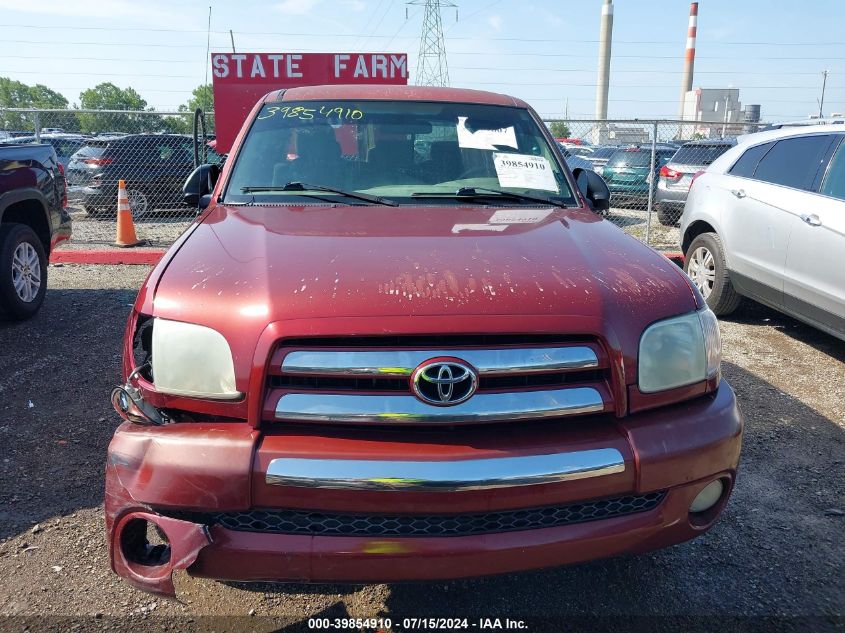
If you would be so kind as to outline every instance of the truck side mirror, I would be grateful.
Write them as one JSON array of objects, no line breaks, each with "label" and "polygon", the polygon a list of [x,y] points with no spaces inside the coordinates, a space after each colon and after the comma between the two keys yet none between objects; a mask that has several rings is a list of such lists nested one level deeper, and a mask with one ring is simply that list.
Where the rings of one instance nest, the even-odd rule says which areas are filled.
[{"label": "truck side mirror", "polygon": [[218,165],[214,164],[202,164],[195,169],[188,177],[183,186],[183,199],[188,206],[196,207],[201,210],[208,206],[210,202],[210,195],[214,188],[220,173],[220,169]]},{"label": "truck side mirror", "polygon": [[592,170],[581,168],[575,168],[572,172],[579,190],[586,199],[594,211],[605,211],[610,209],[610,191],[605,181],[599,174]]}]

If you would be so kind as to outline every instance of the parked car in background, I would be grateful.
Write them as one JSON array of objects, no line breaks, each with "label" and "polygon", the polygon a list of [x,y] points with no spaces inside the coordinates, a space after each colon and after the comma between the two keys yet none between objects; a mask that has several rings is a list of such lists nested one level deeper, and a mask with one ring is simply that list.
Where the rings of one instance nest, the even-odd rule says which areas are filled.
[{"label": "parked car in background", "polygon": [[845,131],[841,125],[781,129],[742,137],[737,146],[724,153],[693,181],[681,221],[681,232],[686,271],[717,315],[731,314],[745,295],[845,340],[845,276],[842,269],[842,255],[845,251]]},{"label": "parked car in background", "polygon": [[584,157],[587,157],[594,152],[594,146],[580,145],[571,145],[563,144],[572,154]]},{"label": "parked car in background", "polygon": [[728,138],[691,141],[682,145],[666,164],[660,168],[655,200],[658,220],[664,225],[670,226],[677,223],[682,213],[692,179],[697,172],[702,171],[716,159],[736,144],[736,139]]},{"label": "parked car in background", "polygon": [[611,156],[619,149],[618,146],[612,145],[605,145],[594,147],[588,156],[585,156],[590,162],[597,173],[602,174],[603,169]]},{"label": "parked car in background", "polygon": [[[67,171],[72,155],[87,143],[88,137],[81,135],[58,133],[45,134],[40,135],[40,142],[51,144],[55,150],[59,161]],[[13,144],[38,143],[39,139],[34,136],[26,136],[0,141],[3,144]]]},{"label": "parked car in background", "polygon": [[584,157],[573,152],[571,148],[558,141],[558,145],[564,157],[565,161],[571,170],[576,168],[593,169],[592,164]]},{"label": "parked car in background", "polygon": [[[183,183],[193,169],[193,142],[191,136],[170,134],[134,134],[117,136],[92,138],[73,155],[67,170],[71,199],[93,217],[115,217],[118,180],[125,180],[130,207],[135,219],[141,219],[157,209],[185,209],[181,191]],[[220,157],[209,147],[209,162],[220,162]]]},{"label": "parked car in background", "polygon": [[650,183],[650,179],[656,177],[659,170],[671,157],[676,152],[674,148],[663,146],[657,146],[655,153],[655,162],[651,165],[651,157],[652,149],[651,145],[635,145],[616,149],[602,169],[602,176],[608,184],[615,204],[625,204],[643,206],[647,205]]},{"label": "parked car in background", "polygon": [[0,145],[0,312],[15,319],[25,319],[35,315],[43,302],[47,286],[47,264],[51,251],[59,242],[69,239],[71,234],[71,220],[66,210],[66,182],[54,148],[49,144]]}]

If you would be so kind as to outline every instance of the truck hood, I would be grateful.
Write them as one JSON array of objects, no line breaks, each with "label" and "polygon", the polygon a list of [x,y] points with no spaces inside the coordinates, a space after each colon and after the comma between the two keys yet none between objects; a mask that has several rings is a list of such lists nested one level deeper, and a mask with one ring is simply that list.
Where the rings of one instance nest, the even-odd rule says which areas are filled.
[{"label": "truck hood", "polygon": [[218,206],[206,213],[188,238],[177,243],[154,292],[154,315],[206,325],[252,347],[241,352],[251,357],[257,338],[269,323],[280,321],[313,323],[315,319],[357,318],[362,324],[357,334],[389,334],[387,323],[412,320],[419,334],[429,331],[421,316],[460,320],[473,315],[560,316],[558,334],[599,334],[613,331],[618,342],[636,345],[643,328],[654,320],[696,309],[696,297],[678,267],[589,210],[532,207],[444,206]]}]

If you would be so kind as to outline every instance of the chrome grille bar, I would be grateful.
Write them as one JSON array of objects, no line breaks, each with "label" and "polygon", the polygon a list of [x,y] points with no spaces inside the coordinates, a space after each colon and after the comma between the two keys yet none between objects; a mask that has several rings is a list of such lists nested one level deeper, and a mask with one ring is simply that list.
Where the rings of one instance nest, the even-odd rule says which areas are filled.
[{"label": "chrome grille bar", "polygon": [[336,489],[444,491],[479,490],[542,484],[602,476],[623,472],[625,468],[623,456],[616,448],[602,448],[557,454],[447,461],[391,461],[298,458],[276,458],[269,463],[265,477],[266,484],[299,487],[312,487]]},{"label": "chrome grille bar", "polygon": [[486,374],[521,374],[593,369],[598,367],[598,359],[594,350],[585,346],[564,347],[479,349],[370,351],[323,351],[299,350],[288,353],[282,362],[281,370],[284,374],[371,377],[407,377],[424,361],[437,357],[457,357],[473,366],[482,376]]},{"label": "chrome grille bar", "polygon": [[604,402],[598,390],[592,387],[574,387],[565,389],[500,393],[478,393],[465,402],[453,406],[443,407],[429,405],[410,395],[396,396],[312,393],[288,393],[279,398],[275,411],[275,419],[354,424],[462,424],[547,418],[599,412],[604,409]]}]

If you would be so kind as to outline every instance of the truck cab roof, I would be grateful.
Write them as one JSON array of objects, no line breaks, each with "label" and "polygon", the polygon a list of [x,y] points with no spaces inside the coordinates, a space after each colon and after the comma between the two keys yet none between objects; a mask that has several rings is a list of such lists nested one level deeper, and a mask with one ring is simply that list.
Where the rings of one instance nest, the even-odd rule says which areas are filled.
[{"label": "truck cab roof", "polygon": [[391,85],[351,85],[329,85],[307,86],[274,91],[264,96],[263,103],[286,101],[336,100],[366,100],[450,102],[510,106],[529,108],[526,102],[510,96],[484,91],[469,89],[421,86]]}]

